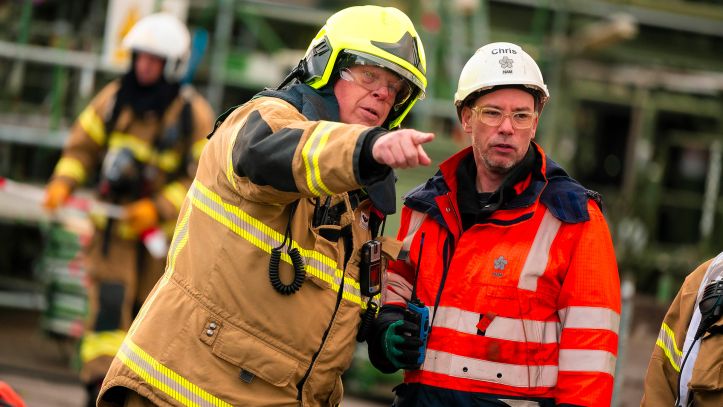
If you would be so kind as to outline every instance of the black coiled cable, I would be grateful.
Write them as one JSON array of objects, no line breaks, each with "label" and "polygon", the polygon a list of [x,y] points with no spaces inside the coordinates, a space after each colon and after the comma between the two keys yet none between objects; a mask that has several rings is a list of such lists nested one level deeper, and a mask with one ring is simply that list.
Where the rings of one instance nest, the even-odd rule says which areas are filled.
[{"label": "black coiled cable", "polygon": [[293,248],[287,249],[287,253],[290,257],[294,272],[294,276],[293,281],[289,284],[284,284],[280,278],[279,269],[281,258],[281,248],[285,246],[291,235],[291,222],[296,206],[297,201],[290,210],[289,219],[283,242],[277,247],[271,249],[271,254],[269,262],[269,277],[272,287],[278,292],[283,295],[291,295],[298,291],[301,287],[306,277],[304,260],[297,248]]},{"label": "black coiled cable", "polygon": [[302,285],[305,279],[305,265],[302,257],[297,248],[293,248],[287,251],[291,259],[294,272],[294,276],[293,280],[289,285],[285,284],[280,280],[279,271],[281,252],[279,248],[274,248],[271,252],[271,256],[269,264],[269,276],[271,284],[276,291],[284,295],[290,295],[298,291]]},{"label": "black coiled cable", "polygon": [[365,312],[361,318],[361,323],[358,331],[356,337],[356,341],[360,343],[365,341],[367,338],[370,330],[377,314],[377,310],[378,308],[377,304],[373,302],[371,298],[370,298],[367,304],[367,308]]}]

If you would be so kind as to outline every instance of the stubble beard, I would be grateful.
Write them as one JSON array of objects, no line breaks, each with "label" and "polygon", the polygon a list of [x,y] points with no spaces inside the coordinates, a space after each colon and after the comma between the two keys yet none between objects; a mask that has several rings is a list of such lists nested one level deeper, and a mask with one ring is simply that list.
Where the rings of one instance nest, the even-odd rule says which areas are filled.
[{"label": "stubble beard", "polygon": [[482,160],[483,164],[488,171],[495,174],[500,175],[506,175],[509,173],[516,163],[510,161],[504,160],[494,160],[490,158],[488,154],[482,154]]}]

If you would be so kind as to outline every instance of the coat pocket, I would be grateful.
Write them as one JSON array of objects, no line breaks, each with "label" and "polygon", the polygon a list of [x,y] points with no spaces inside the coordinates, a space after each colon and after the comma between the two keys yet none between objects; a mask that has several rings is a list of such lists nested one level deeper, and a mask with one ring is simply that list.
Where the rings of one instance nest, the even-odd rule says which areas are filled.
[{"label": "coat pocket", "polygon": [[222,324],[212,345],[212,354],[246,371],[250,372],[259,378],[273,385],[281,387],[288,385],[299,367],[299,362],[290,356],[267,344],[245,331],[228,324]]},{"label": "coat pocket", "polygon": [[703,337],[699,353],[694,365],[690,382],[689,384],[692,389],[699,392],[720,391],[723,387],[723,367],[720,362],[723,358],[723,334],[708,335]]}]

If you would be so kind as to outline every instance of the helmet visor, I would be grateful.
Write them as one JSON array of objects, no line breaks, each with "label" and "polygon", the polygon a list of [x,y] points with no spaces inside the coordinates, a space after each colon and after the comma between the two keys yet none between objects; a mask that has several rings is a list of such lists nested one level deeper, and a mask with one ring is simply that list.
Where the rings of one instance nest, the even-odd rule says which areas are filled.
[{"label": "helmet visor", "polygon": [[365,65],[378,66],[387,69],[401,77],[407,85],[403,86],[409,90],[406,94],[403,100],[399,100],[400,95],[404,95],[405,91],[398,95],[395,104],[395,110],[405,104],[415,93],[415,88],[418,92],[418,99],[422,100],[425,96],[424,87],[416,76],[402,67],[392,62],[382,58],[352,50],[343,50],[343,54],[340,56],[337,68],[340,72],[344,68],[354,65]]}]

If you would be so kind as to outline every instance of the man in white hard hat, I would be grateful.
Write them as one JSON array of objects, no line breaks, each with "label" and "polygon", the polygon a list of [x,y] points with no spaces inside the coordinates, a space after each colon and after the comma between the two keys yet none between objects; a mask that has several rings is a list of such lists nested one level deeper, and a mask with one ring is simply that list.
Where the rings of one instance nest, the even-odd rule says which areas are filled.
[{"label": "man in white hard hat", "polygon": [[102,89],[80,115],[74,125],[46,190],[44,206],[53,212],[67,201],[74,189],[90,179],[100,170],[97,193],[100,200],[124,206],[124,214],[120,219],[106,218],[94,219],[95,234],[87,250],[87,270],[90,277],[89,308],[86,330],[80,346],[81,378],[89,391],[88,404],[93,405],[104,376],[135,314],[153,286],[163,273],[166,255],[163,246],[145,246],[140,242],[150,236],[170,239],[183,199],[195,173],[197,162],[212,126],[214,115],[206,100],[189,85],[180,85],[189,55],[190,34],[184,24],[171,14],[159,13],[145,17],[135,24],[123,41],[123,46],[132,52],[132,63],[128,72]]},{"label": "man in white hard hat", "polygon": [[382,307],[368,341],[371,362],[384,373],[405,369],[404,384],[397,387],[395,406],[609,406],[613,385],[620,306],[619,283],[615,255],[598,194],[579,185],[533,141],[542,109],[550,96],[536,62],[515,43],[494,43],[479,48],[466,64],[460,76],[455,102],[464,133],[469,136],[471,145],[442,163],[438,173],[406,196],[398,238],[403,241],[402,258],[390,264],[382,295]]}]

